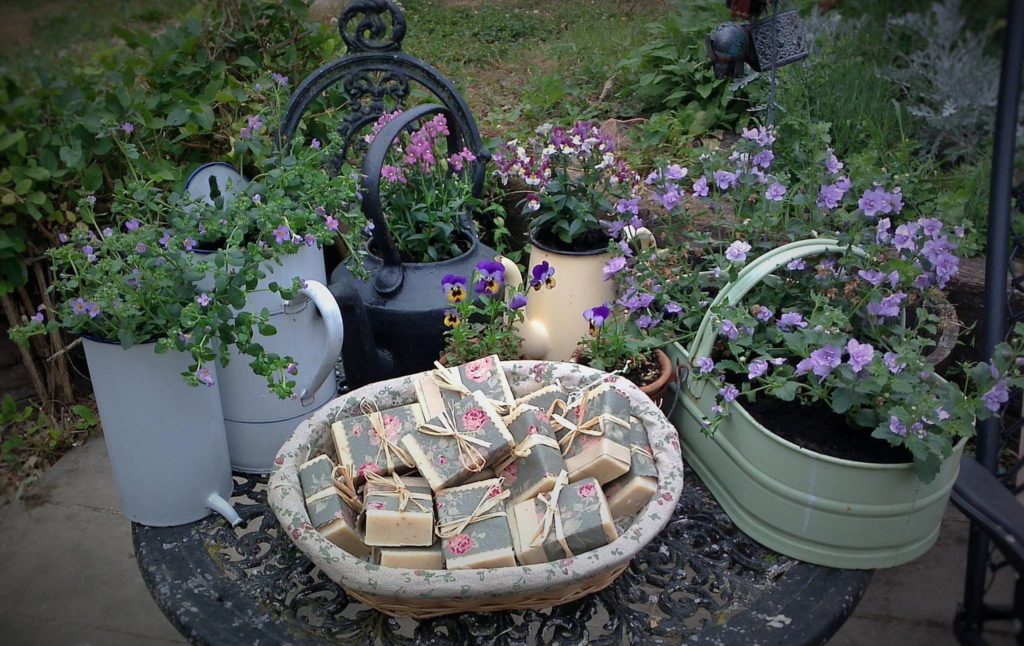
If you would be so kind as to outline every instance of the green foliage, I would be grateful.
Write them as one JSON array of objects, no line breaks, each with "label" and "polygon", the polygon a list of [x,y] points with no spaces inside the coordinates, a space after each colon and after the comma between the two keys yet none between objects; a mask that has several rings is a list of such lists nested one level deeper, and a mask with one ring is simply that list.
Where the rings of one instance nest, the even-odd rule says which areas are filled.
[{"label": "green foliage", "polygon": [[[127,174],[129,162],[134,162],[138,173],[153,180],[178,180],[182,165],[214,160],[230,151],[234,133],[227,131],[248,110],[246,87],[268,69],[299,79],[339,46],[326,25],[311,27],[304,22],[306,6],[298,0],[261,0],[244,4],[209,2],[198,5],[179,22],[154,35],[146,29],[115,29],[123,44],[101,48],[81,63],[57,69],[44,64],[0,77],[0,268],[0,294],[24,284],[27,275],[17,258],[47,239],[53,240],[52,228],[74,221],[73,207],[81,198],[95,193],[103,203],[114,189],[114,179]],[[123,123],[133,124],[124,151],[118,148],[112,134]]]},{"label": "green foliage", "polygon": [[733,130],[745,124],[750,101],[749,86],[729,79],[716,79],[705,52],[704,39],[714,26],[729,19],[724,4],[715,0],[700,0],[676,4],[678,8],[661,21],[650,25],[647,42],[636,49],[620,64],[620,73],[632,81],[625,86],[626,97],[633,99],[642,112],[672,111],[672,128],[691,138],[715,130]]},{"label": "green foliage", "polygon": [[23,480],[44,467],[63,452],[74,440],[74,436],[88,434],[99,426],[98,417],[92,409],[84,405],[76,405],[71,408],[76,421],[70,433],[64,431],[39,407],[30,404],[20,408],[15,400],[9,395],[5,395],[0,406],[0,489]]},{"label": "green foliage", "polygon": [[494,261],[482,261],[469,278],[450,274],[443,278],[441,292],[452,307],[445,315],[446,324],[444,359],[448,366],[459,365],[480,357],[496,354],[503,360],[520,359],[522,341],[516,329],[524,317],[525,296],[523,292],[524,286],[512,287],[506,283],[506,271],[502,264]]}]

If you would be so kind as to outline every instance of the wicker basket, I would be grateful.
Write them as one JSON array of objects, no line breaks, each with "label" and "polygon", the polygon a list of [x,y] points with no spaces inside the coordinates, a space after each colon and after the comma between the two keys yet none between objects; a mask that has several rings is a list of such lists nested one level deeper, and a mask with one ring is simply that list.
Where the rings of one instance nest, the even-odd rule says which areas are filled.
[{"label": "wicker basket", "polygon": [[417,375],[376,383],[336,399],[300,425],[278,453],[269,484],[269,501],[285,532],[326,575],[343,587],[350,596],[389,615],[425,618],[461,612],[545,608],[566,603],[607,587],[625,570],[634,555],[656,536],[670,520],[683,483],[683,470],[677,433],[669,421],[637,387],[623,379],[575,364],[520,361],[501,363],[517,398],[556,380],[568,389],[610,379],[632,399],[634,415],[645,425],[659,470],[658,492],[613,543],[575,557],[537,565],[476,570],[436,571],[381,567],[353,557],[323,538],[310,524],[298,479],[298,465],[321,453],[334,454],[329,425],[336,419],[358,414],[359,402],[369,396],[382,408],[410,403],[415,400],[413,381]]}]

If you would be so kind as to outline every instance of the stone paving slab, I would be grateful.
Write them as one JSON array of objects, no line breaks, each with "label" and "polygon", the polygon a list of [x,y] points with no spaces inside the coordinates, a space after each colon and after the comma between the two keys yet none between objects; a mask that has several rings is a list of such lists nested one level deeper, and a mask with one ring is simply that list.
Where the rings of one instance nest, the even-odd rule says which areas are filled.
[{"label": "stone paving slab", "polygon": [[[0,505],[0,625],[4,644],[86,644],[121,645],[185,643],[153,602],[136,567],[128,522],[121,514],[103,439],[95,438],[65,455],[31,488],[26,500]],[[913,645],[942,646],[956,643],[951,628],[953,613],[961,595],[968,523],[953,507],[949,507],[938,543],[928,554],[905,566],[877,571],[856,612],[831,642],[839,646]],[[986,635],[993,645],[1013,643],[1008,628]],[[1011,584],[1009,576],[996,582],[996,595],[1009,600]]]}]

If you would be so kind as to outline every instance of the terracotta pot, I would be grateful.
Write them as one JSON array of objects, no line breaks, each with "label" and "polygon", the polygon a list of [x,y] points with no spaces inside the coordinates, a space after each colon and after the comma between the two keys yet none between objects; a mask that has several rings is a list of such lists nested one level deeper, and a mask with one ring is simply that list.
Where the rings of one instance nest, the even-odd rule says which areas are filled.
[{"label": "terracotta pot", "polygon": [[673,374],[672,369],[672,362],[666,353],[659,349],[655,349],[655,353],[660,369],[660,375],[654,382],[640,387],[641,391],[648,395],[655,404],[660,406],[666,390]]}]

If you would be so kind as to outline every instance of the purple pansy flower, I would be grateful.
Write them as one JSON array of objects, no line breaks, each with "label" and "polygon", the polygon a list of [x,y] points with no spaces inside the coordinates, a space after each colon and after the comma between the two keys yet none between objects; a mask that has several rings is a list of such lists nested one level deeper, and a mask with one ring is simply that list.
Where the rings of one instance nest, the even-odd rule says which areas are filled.
[{"label": "purple pansy flower", "polygon": [[546,260],[533,267],[531,271],[532,277],[530,284],[533,289],[538,290],[543,286],[550,288],[555,287],[555,268]]},{"label": "purple pansy flower", "polygon": [[467,283],[466,277],[453,274],[447,274],[443,276],[441,284],[447,299],[449,303],[458,303],[464,301],[467,295],[466,287]]},{"label": "purple pansy flower", "polygon": [[610,308],[607,303],[584,310],[583,316],[589,324],[590,332],[591,336],[596,336],[601,327],[611,315]]},{"label": "purple pansy flower", "polygon": [[485,260],[480,262],[475,266],[480,275],[474,286],[476,293],[492,295],[496,294],[504,287],[505,281],[505,268],[501,263],[493,260]]},{"label": "purple pansy flower", "polygon": [[516,293],[508,303],[508,308],[511,310],[517,310],[525,307],[527,303],[527,299],[525,294],[520,293]]}]

